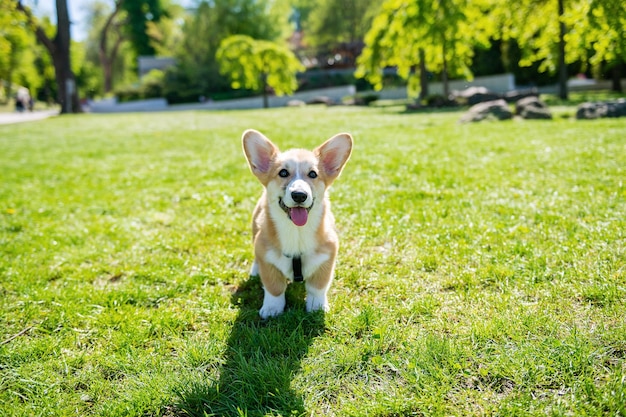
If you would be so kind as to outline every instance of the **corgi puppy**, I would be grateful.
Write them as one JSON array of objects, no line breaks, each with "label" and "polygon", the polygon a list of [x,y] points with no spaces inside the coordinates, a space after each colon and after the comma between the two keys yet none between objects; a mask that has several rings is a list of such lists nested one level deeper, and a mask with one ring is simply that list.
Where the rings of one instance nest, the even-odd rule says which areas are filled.
[{"label": "corgi puppy", "polygon": [[265,188],[254,210],[252,227],[255,259],[250,274],[254,276],[259,275],[264,289],[264,302],[258,314],[264,319],[281,314],[285,307],[285,293],[288,283],[295,281],[304,281],[306,288],[306,308],[309,312],[319,310],[328,311],[327,293],[333,279],[335,260],[338,250],[338,240],[327,192],[332,183],[340,174],[351,154],[353,139],[348,133],[337,134],[313,150],[294,149],[283,152],[259,131],[247,130],[242,135],[243,149],[251,170]]}]

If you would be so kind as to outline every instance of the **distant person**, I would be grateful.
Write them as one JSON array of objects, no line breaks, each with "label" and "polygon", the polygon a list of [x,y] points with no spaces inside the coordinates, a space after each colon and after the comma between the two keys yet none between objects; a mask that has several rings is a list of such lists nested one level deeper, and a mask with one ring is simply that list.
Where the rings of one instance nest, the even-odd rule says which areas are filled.
[{"label": "distant person", "polygon": [[31,104],[32,100],[31,96],[28,89],[24,87],[20,87],[17,92],[16,97],[16,111],[21,112],[25,111],[27,109],[32,111],[33,105]]},{"label": "distant person", "polygon": [[22,99],[18,94],[15,99],[15,107],[16,111],[21,113],[22,112],[24,111],[24,105]]}]

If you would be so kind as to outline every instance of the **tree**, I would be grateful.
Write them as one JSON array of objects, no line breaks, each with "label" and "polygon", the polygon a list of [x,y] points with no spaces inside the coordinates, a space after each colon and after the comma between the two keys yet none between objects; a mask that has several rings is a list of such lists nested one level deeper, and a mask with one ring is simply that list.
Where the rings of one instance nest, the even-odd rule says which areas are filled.
[{"label": "tree", "polygon": [[61,113],[72,113],[81,111],[75,79],[70,63],[70,47],[71,43],[70,34],[70,23],[68,9],[66,0],[56,0],[57,24],[56,34],[53,39],[49,37],[42,26],[37,22],[30,9],[22,4],[20,0],[17,0],[16,7],[20,11],[26,16],[27,21],[34,31],[37,39],[46,48],[52,59],[55,70],[55,76],[58,89],[58,101],[61,106]]},{"label": "tree", "polygon": [[156,56],[173,56],[177,46],[182,42],[182,23],[186,14],[185,8],[183,7],[174,0],[161,0],[161,5],[165,12],[158,21],[153,19],[147,22],[147,33],[150,39],[150,44],[154,48]]},{"label": "tree", "polygon": [[168,15],[167,8],[169,4],[164,0],[116,0],[113,5],[113,10],[109,9],[107,4],[96,2],[91,5],[91,22],[93,26],[98,28],[97,42],[98,58],[102,69],[104,82],[104,92],[109,94],[113,89],[114,67],[124,44],[127,42],[137,56],[146,55],[155,55],[156,49],[154,35],[154,24]]},{"label": "tree", "polygon": [[589,59],[590,63],[597,71],[605,63],[612,72],[613,90],[621,93],[620,69],[626,61],[626,3],[612,0],[593,0],[589,2],[581,2],[575,9],[576,13],[571,13],[567,23],[572,28],[569,39],[575,49],[585,51],[590,50],[591,54]]},{"label": "tree", "polygon": [[116,8],[120,8],[126,12],[126,21],[123,27],[134,50],[138,56],[150,56],[155,54],[155,50],[148,30],[151,22],[158,22],[163,16],[167,15],[161,0],[116,0],[115,4]]},{"label": "tree", "polygon": [[[111,92],[113,88],[113,72],[114,64],[117,58],[120,47],[125,38],[122,32],[122,28],[125,23],[125,19],[116,19],[119,15],[121,11],[121,1],[116,1],[113,10],[108,16],[99,32],[98,39],[98,56],[103,74],[103,86],[105,94]],[[95,22],[101,16],[97,16],[101,13],[100,9],[94,9],[92,18]],[[94,8],[102,5],[95,4]]]},{"label": "tree", "polygon": [[303,26],[308,42],[314,46],[321,46],[362,41],[370,26],[372,21],[382,2],[381,0],[374,1],[368,0],[320,0],[315,2],[315,7],[307,11]]},{"label": "tree", "polygon": [[26,21],[23,15],[17,12],[15,4],[13,0],[0,0],[0,40],[0,80],[4,80],[6,84],[6,98],[9,99],[12,95],[12,91],[15,73],[19,69],[21,58],[31,45],[32,41],[29,39],[32,37],[26,27]]},{"label": "tree", "polygon": [[448,77],[461,75],[467,78],[473,77],[469,68],[476,46],[488,46],[490,35],[495,31],[495,27],[487,16],[487,12],[491,4],[491,0],[386,0],[381,8],[365,38],[365,47],[358,61],[357,76],[366,78],[377,89],[382,88],[384,68],[395,67],[400,76],[409,81],[409,93],[416,93],[423,86],[426,69],[441,73],[445,96],[449,94]]},{"label": "tree", "polygon": [[86,42],[72,42],[72,55],[71,59],[73,71],[75,75],[77,88],[79,92],[79,96],[93,98],[102,92],[102,72],[97,64],[87,59],[88,50]]},{"label": "tree", "polygon": [[263,96],[264,108],[269,107],[268,100],[268,87],[274,90],[277,95],[292,94],[297,88],[296,72],[304,71],[304,67],[293,53],[286,48],[269,41],[259,40],[243,35],[234,35],[223,40],[217,52],[216,56],[219,63],[221,73],[229,76],[233,88],[238,89],[243,88],[262,92]]},{"label": "tree", "polygon": [[216,60],[216,53],[222,40],[232,35],[238,34],[271,41],[287,38],[289,10],[287,2],[263,0],[214,0],[200,2],[195,13],[187,19],[183,28],[183,38],[176,54],[177,62],[176,68],[166,74],[166,96],[170,102],[178,102],[196,100],[201,96],[210,97],[232,91],[228,80],[220,74],[219,65]]},{"label": "tree", "polygon": [[519,62],[519,66],[530,66],[539,61],[539,71],[546,71],[559,74],[559,97],[567,99],[567,63],[576,61],[580,56],[577,51],[571,48],[567,42],[569,30],[566,24],[567,18],[566,14],[577,9],[572,3],[579,0],[570,0],[566,6],[565,0],[519,0],[514,7],[509,4],[498,4],[491,13],[492,18],[500,24],[502,29],[496,36],[506,41],[513,38],[521,48],[522,56]]}]

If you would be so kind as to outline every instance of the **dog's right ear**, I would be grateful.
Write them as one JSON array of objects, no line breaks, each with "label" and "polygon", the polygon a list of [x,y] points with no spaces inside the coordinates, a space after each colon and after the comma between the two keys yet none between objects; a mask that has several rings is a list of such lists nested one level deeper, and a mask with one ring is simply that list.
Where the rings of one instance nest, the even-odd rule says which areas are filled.
[{"label": "dog's right ear", "polygon": [[255,130],[249,129],[244,132],[242,136],[243,149],[253,174],[260,179],[268,173],[271,167],[272,162],[277,154],[279,153],[279,149],[266,137],[261,133]]}]

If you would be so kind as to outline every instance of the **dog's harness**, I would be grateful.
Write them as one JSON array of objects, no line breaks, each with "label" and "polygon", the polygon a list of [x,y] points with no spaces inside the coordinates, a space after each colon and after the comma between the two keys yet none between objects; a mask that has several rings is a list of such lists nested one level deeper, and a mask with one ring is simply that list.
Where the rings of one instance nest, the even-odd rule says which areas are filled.
[{"label": "dog's harness", "polygon": [[297,282],[301,282],[304,280],[302,272],[302,267],[301,258],[298,256],[294,256],[292,259],[292,264],[294,277],[294,281]]}]

